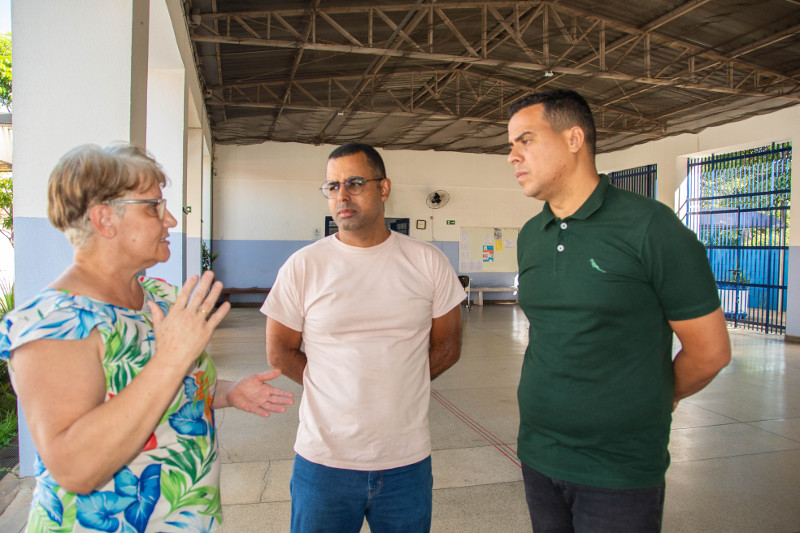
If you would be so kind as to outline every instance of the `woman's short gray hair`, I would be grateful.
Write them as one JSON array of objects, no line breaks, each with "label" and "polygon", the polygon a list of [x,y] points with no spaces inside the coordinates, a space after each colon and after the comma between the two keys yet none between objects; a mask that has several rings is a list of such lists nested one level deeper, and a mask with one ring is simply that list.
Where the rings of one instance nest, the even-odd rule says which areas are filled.
[{"label": "woman's short gray hair", "polygon": [[[92,226],[88,214],[92,207],[121,197],[128,192],[148,188],[157,183],[162,188],[168,180],[159,164],[140,147],[124,142],[103,147],[91,144],[79,146],[71,150],[61,158],[50,175],[48,186],[48,218],[57,229],[62,230],[76,249],[82,247],[92,233]],[[115,211],[122,216],[123,207],[114,205]]]}]

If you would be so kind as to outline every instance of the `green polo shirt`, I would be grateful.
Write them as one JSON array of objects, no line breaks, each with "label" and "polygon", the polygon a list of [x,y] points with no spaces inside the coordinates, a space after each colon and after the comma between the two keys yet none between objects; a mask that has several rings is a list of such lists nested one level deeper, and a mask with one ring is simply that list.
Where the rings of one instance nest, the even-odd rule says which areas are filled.
[{"label": "green polo shirt", "polygon": [[520,417],[518,455],[525,464],[548,476],[574,483],[607,488],[641,488],[661,485],[669,462],[668,443],[673,401],[672,334],[668,321],[702,317],[720,306],[715,281],[703,246],[668,207],[656,201],[612,186],[604,174],[595,190],[575,214],[562,220],[555,217],[548,206],[523,226],[518,239],[519,303],[530,322],[529,345],[525,354],[518,394]]}]

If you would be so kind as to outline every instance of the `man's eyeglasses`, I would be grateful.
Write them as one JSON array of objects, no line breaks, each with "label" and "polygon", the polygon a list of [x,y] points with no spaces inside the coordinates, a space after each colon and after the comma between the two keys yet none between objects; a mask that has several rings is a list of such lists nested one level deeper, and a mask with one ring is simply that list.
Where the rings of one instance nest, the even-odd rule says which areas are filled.
[{"label": "man's eyeglasses", "polygon": [[163,220],[166,209],[166,198],[160,198],[158,199],[115,199],[106,203],[134,204],[154,204],[154,208],[156,211],[159,220]]},{"label": "man's eyeglasses", "polygon": [[[349,178],[344,181],[344,187],[347,192],[352,195],[357,195],[362,192],[366,183],[372,181],[380,181],[386,178],[367,179],[355,176]],[[331,182],[325,182],[320,188],[323,195],[324,196],[329,199],[338,195],[342,182],[329,181]]]}]

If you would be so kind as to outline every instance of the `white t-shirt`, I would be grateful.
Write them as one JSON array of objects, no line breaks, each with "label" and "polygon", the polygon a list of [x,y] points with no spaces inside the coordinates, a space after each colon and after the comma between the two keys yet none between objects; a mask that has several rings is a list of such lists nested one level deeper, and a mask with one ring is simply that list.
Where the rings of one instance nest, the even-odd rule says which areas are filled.
[{"label": "white t-shirt", "polygon": [[382,470],[412,464],[426,458],[431,452],[428,418],[430,391],[429,342],[432,319],[445,315],[465,298],[464,290],[446,256],[431,244],[392,232],[389,238],[377,246],[362,248],[342,244],[334,234],[302,249],[290,257],[280,270],[274,285],[261,309],[262,313],[296,331],[302,332],[307,362],[303,377],[304,390],[301,402],[295,451],[307,460],[332,467],[359,470]]}]

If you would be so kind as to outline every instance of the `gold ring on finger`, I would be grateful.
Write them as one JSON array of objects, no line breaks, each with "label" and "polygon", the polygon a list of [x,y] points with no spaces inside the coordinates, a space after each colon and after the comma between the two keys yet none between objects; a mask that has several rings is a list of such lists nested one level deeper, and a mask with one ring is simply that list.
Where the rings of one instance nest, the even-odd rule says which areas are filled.
[{"label": "gold ring on finger", "polygon": [[208,314],[209,311],[201,307],[200,306],[199,311],[203,314]]}]

